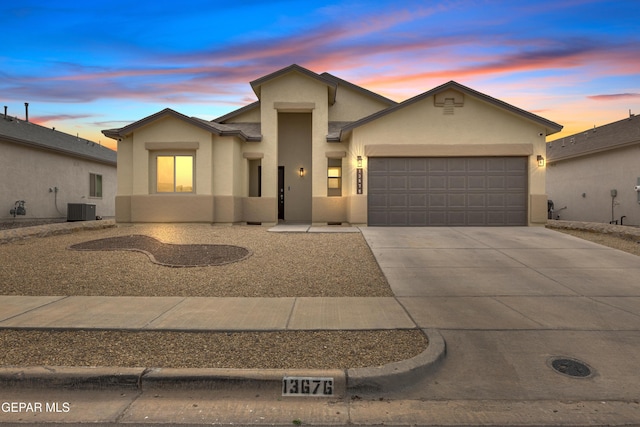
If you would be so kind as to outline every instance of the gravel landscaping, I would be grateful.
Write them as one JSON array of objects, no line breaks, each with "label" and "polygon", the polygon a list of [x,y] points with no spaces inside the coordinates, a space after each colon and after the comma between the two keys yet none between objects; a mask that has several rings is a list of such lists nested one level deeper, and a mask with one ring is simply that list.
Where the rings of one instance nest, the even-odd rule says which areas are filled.
[{"label": "gravel landscaping", "polygon": [[[22,240],[0,246],[0,293],[4,295],[173,296],[196,297],[337,297],[362,296],[374,297],[394,296],[364,239],[359,233],[274,233],[261,226],[213,226],[205,224],[144,224]],[[132,251],[70,251],[70,246],[100,239],[126,236],[145,235],[165,243],[199,245],[232,245],[248,249],[252,255],[240,261],[219,266],[171,268],[153,263],[146,254]]]},{"label": "gravel landscaping", "polygon": [[426,336],[418,330],[354,331],[308,331],[223,333],[189,332],[61,331],[0,330],[0,344],[4,350],[0,354],[0,366],[110,366],[133,367],[200,368],[287,369],[341,369],[382,365],[416,356],[427,347]]},{"label": "gravel landscaping", "polygon": [[[364,238],[358,233],[272,233],[260,226],[160,225],[149,224],[128,226],[22,240],[0,246],[0,259],[6,260],[0,267],[0,293],[6,295],[204,296],[233,297],[296,297],[389,296],[393,295]],[[413,357],[427,347],[426,336],[419,330],[240,332],[234,333],[206,332],[167,332],[0,330],[1,366],[96,366],[206,368],[253,368],[257,369],[300,368],[319,369],[376,366]],[[229,264],[203,267],[173,268],[151,262],[149,254],[184,249],[185,245],[198,248],[215,245],[245,248],[251,252],[250,256]],[[137,245],[143,252],[124,250]],[[182,256],[174,251],[173,264]],[[91,250],[71,250],[72,246]]]}]

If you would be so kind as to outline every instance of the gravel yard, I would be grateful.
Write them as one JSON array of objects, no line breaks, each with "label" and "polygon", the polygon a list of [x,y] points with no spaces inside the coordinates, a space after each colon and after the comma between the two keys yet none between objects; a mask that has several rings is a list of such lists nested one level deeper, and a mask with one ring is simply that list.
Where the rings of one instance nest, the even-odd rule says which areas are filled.
[{"label": "gravel yard", "polygon": [[[0,295],[31,295],[179,296],[256,297],[306,297],[389,296],[393,295],[385,279],[363,237],[358,233],[274,233],[261,226],[213,226],[204,224],[124,225],[109,229],[23,240],[0,246]],[[232,245],[246,248],[253,253],[243,260],[219,266],[172,268],[152,263],[145,253],[129,251],[78,251],[67,249],[72,245],[105,238],[145,234],[164,243]]]},{"label": "gravel yard", "polygon": [[[365,241],[359,233],[272,233],[259,226],[163,225],[121,226],[110,229],[22,240],[0,246],[0,293],[4,295],[207,296],[236,297],[393,296],[391,291]],[[427,347],[426,336],[420,330],[370,331],[306,331],[215,333],[207,332],[45,331],[31,330],[0,330],[0,366],[98,366],[199,368],[343,368],[376,366],[413,357]],[[99,249],[105,246],[95,240],[123,237],[115,242],[130,241],[131,235],[146,235],[165,243],[207,245],[232,245],[248,249],[252,253],[238,262],[217,266],[173,268],[153,263],[146,254],[129,250],[70,250],[71,245]]]}]

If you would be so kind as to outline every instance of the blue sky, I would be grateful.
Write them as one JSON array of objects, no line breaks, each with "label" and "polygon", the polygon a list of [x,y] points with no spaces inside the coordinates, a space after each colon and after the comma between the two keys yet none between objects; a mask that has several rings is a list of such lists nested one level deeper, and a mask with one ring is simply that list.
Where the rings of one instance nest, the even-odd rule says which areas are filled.
[{"label": "blue sky", "polygon": [[0,22],[5,39],[0,50],[0,100],[10,115],[24,118],[24,102],[29,102],[29,120],[114,147],[116,143],[100,133],[102,129],[120,127],[168,107],[188,115],[210,120],[257,100],[248,82],[294,63],[319,73],[326,71],[399,102],[452,80],[566,126],[551,139],[622,119],[632,112],[640,115],[640,27],[637,1],[558,0],[550,1],[385,1],[227,1],[183,0],[178,2],[95,0],[89,2],[26,0],[4,4]]}]

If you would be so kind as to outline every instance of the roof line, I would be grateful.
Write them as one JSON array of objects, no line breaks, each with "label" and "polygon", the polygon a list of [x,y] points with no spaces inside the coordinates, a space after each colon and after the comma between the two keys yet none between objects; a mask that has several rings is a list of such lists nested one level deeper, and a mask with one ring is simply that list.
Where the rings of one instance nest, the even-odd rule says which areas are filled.
[{"label": "roof line", "polygon": [[[6,135],[1,135],[1,139],[3,140],[22,145],[27,146],[45,151],[49,151],[87,160],[90,160],[94,162],[110,165],[116,165],[118,161],[112,161],[105,159],[101,159],[97,157],[76,152],[72,150],[66,150],[66,149],[49,146],[26,140],[13,137]],[[89,141],[93,144],[97,144],[95,142]]]},{"label": "roof line", "polygon": [[[148,124],[164,116],[169,115],[185,121],[205,130],[216,134],[220,136],[237,136],[246,141],[259,141],[260,139],[247,135],[242,131],[238,129],[219,129],[215,127],[216,122],[210,122],[205,120],[187,116],[169,108],[166,108],[158,112],[128,125],[122,128],[117,129],[103,130],[102,133],[106,136],[115,139],[125,136],[139,128]],[[220,126],[228,126],[223,124],[217,124]]]}]

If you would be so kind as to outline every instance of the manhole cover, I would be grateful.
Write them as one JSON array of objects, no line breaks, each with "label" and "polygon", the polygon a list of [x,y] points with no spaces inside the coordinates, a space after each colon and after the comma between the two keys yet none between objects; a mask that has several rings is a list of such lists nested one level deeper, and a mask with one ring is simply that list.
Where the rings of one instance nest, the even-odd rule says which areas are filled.
[{"label": "manhole cover", "polygon": [[570,376],[575,377],[587,377],[591,375],[591,369],[584,363],[576,360],[565,358],[556,358],[551,361],[551,365],[553,369],[560,373]]}]

